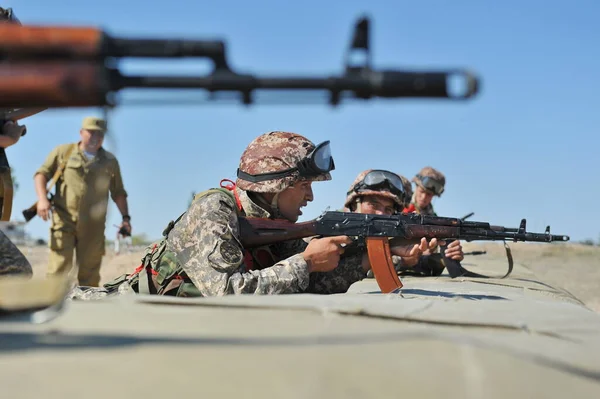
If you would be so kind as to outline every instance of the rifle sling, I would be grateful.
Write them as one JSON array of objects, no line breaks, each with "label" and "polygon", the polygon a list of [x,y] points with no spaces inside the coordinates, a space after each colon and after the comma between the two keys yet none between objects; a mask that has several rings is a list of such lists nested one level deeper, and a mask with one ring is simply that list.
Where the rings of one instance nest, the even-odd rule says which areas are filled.
[{"label": "rifle sling", "polygon": [[68,160],[73,150],[77,147],[77,143],[74,143],[69,147],[64,156],[63,160],[59,165],[57,169],[53,175],[47,188],[47,192],[51,192],[50,191],[56,183],[62,174],[66,166]]},{"label": "rifle sling", "polygon": [[472,272],[466,269],[458,262],[445,257],[442,258],[442,262],[448,271],[451,278],[462,277],[489,278],[496,278],[503,279],[509,276],[512,272],[514,263],[511,250],[506,242],[504,240],[504,246],[508,262],[508,270],[504,276],[500,277],[492,276],[488,276]]}]

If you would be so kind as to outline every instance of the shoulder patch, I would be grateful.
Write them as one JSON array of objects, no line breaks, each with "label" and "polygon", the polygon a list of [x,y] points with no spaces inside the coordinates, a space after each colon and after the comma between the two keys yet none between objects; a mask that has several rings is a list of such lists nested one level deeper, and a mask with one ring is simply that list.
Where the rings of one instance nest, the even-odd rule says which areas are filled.
[{"label": "shoulder patch", "polygon": [[242,251],[238,245],[232,240],[226,240],[221,242],[219,246],[219,250],[222,257],[225,262],[232,265],[237,265],[241,263],[242,259]]}]

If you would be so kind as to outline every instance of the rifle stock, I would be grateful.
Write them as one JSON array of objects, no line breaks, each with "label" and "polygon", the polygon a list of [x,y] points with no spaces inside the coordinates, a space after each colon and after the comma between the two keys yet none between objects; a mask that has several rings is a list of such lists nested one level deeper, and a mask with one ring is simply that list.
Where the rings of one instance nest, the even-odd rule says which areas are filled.
[{"label": "rifle stock", "polygon": [[38,202],[36,201],[33,205],[28,208],[23,210],[22,213],[24,218],[27,223],[37,215],[37,206]]},{"label": "rifle stock", "polygon": [[103,75],[104,68],[93,63],[79,62],[75,61],[71,62],[40,61],[36,62],[8,63],[0,67],[0,92],[4,95],[0,96],[0,107],[66,107],[76,104],[80,106],[94,106],[106,102],[105,93],[102,89],[106,79]]},{"label": "rifle stock", "polygon": [[277,219],[277,220],[258,218],[243,218],[239,218],[240,224],[240,239],[245,248],[251,248],[273,244],[277,242],[311,237],[316,235],[316,222],[312,221],[297,223],[293,223],[286,220]]}]

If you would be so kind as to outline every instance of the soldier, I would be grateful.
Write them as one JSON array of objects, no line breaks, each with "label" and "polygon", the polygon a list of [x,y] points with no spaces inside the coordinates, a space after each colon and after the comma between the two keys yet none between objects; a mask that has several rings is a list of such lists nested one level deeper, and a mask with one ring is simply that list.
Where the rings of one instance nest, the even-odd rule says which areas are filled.
[{"label": "soldier", "polygon": [[[34,176],[35,187],[38,198],[37,214],[45,221],[51,218],[49,245],[50,253],[47,275],[67,273],[73,268],[73,255],[76,254],[79,284],[86,286],[98,286],[100,279],[100,268],[105,249],[105,226],[109,191],[123,218],[123,222],[131,232],[130,217],[128,212],[127,193],[124,188],[119,164],[115,156],[102,147],[104,136],[107,130],[106,123],[102,118],[86,117],[80,130],[80,142],[55,146]],[[65,167],[62,174],[56,183],[56,190],[51,204],[47,197],[47,182],[59,167]]]},{"label": "soldier", "polygon": [[[415,175],[412,180],[415,184],[415,188],[410,205],[405,208],[404,212],[413,212],[425,215],[437,216],[432,204],[432,200],[434,196],[440,197],[445,189],[446,178],[442,172],[430,166],[426,166]],[[444,256],[440,255],[440,247],[430,248],[423,252],[424,258],[419,261],[422,261],[427,258],[429,264],[436,274],[442,272],[445,266],[443,260],[450,260],[458,263],[464,259],[462,248],[459,240],[455,240],[442,248]]]},{"label": "soldier", "polygon": [[[412,195],[410,183],[406,177],[384,170],[376,170],[370,169],[360,173],[349,188],[344,206],[351,212],[391,215],[401,213],[410,203]],[[424,237],[419,246],[415,246],[404,256],[393,256],[392,259],[398,271],[413,274],[430,276],[431,275],[439,275],[443,271],[444,265],[433,263],[431,258],[426,255],[431,251],[436,249],[438,245],[437,239],[433,239],[428,243]],[[446,248],[446,256],[451,259],[457,259],[462,260],[463,254],[460,242],[456,241]],[[373,272],[369,272],[370,277]]]},{"label": "soldier", "polygon": [[434,196],[440,197],[444,190],[446,180],[444,175],[440,171],[428,166],[422,169],[418,174],[414,176],[412,180],[415,184],[415,190],[411,200],[411,203],[404,212],[415,212],[420,214],[437,216],[431,203]]},{"label": "soldier", "polygon": [[[32,266],[21,251],[16,247],[4,233],[0,229],[0,276],[5,275],[16,275],[33,276]],[[1,128],[0,141],[0,148],[5,149],[17,143],[27,128],[11,121],[7,121]],[[0,23],[20,23],[14,14],[11,8],[5,9],[0,6]],[[1,191],[0,196],[5,195]],[[3,186],[0,187],[3,191]]]},{"label": "soldier", "polygon": [[[149,247],[140,267],[131,275],[124,275],[105,285],[105,290],[78,288],[70,293],[70,298],[95,299],[116,291],[119,295],[126,292],[181,296],[218,296],[234,294],[287,294],[303,292],[325,294],[346,292],[350,285],[364,278],[370,266],[366,253],[344,254],[344,245],[351,242],[350,237],[340,236],[287,241],[250,250],[242,247],[239,237],[239,216],[250,218],[282,218],[295,223],[302,213],[301,209],[313,200],[312,182],[331,180],[330,171],[335,168],[328,141],[316,146],[306,138],[298,134],[276,131],[261,135],[251,142],[242,155],[237,173],[237,181],[226,188],[215,188],[196,195],[188,210],[166,228],[163,240]],[[393,254],[404,255],[414,246],[392,247]]]}]

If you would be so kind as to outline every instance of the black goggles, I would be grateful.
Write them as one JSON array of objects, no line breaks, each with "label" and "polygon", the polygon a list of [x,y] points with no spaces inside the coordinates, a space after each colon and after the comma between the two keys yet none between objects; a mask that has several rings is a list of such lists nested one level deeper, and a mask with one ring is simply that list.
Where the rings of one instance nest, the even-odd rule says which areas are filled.
[{"label": "black goggles", "polygon": [[11,8],[4,9],[0,7],[0,22],[5,21],[13,23],[17,23],[18,25],[22,25],[20,21],[16,16]]},{"label": "black goggles", "polygon": [[440,182],[430,177],[426,176],[417,175],[417,180],[418,178],[420,182],[423,187],[428,190],[439,196],[440,195],[444,192],[444,185]]},{"label": "black goggles", "polygon": [[396,175],[388,171],[382,170],[373,170],[366,175],[361,182],[357,183],[352,190],[346,194],[349,194],[353,191],[358,192],[366,190],[375,190],[386,189],[393,194],[399,197],[403,202],[407,200],[407,195],[402,180]]},{"label": "black goggles", "polygon": [[330,141],[325,141],[316,146],[306,157],[298,162],[295,167],[276,172],[272,172],[254,175],[251,175],[242,171],[238,167],[237,176],[241,179],[252,182],[258,182],[277,179],[285,177],[297,172],[301,177],[308,178],[314,178],[331,171],[335,169],[333,158],[331,154]]}]

